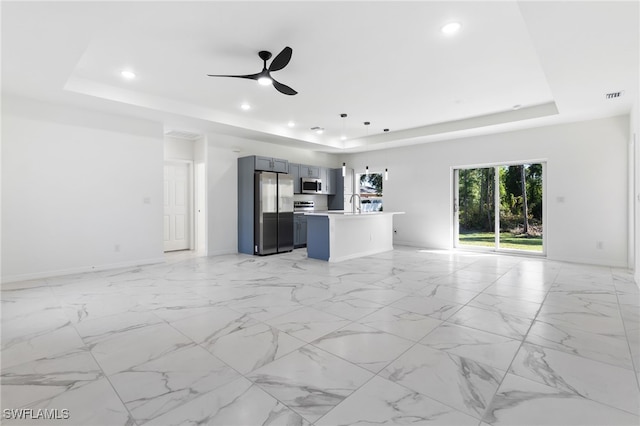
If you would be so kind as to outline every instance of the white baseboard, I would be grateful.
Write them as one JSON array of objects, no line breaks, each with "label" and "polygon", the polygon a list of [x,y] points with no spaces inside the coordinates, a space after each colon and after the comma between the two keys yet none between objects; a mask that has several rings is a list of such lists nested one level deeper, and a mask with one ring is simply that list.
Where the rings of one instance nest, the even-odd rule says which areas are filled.
[{"label": "white baseboard", "polygon": [[621,268],[625,269],[629,267],[625,261],[604,261],[599,259],[587,258],[577,258],[561,256],[547,256],[547,259],[551,261],[557,261],[578,264],[582,264],[587,265],[608,267]]},{"label": "white baseboard", "polygon": [[396,246],[405,246],[418,248],[428,250],[451,250],[452,248],[453,247],[443,246],[441,247],[427,246],[418,242],[412,241],[403,241],[395,239],[393,241],[393,245]]},{"label": "white baseboard", "polygon": [[[533,256],[553,261],[599,266],[621,268],[629,268],[625,260],[615,261],[590,258],[585,258],[565,256],[549,256],[551,255],[542,256],[532,253]],[[450,250],[453,248],[441,247],[428,247],[412,241],[402,241],[394,240],[394,245],[398,245],[423,248],[427,250]],[[488,254],[509,255],[521,255],[526,256],[526,253],[502,252],[477,250],[477,252],[483,252]],[[640,271],[636,275],[636,281],[640,286]]]},{"label": "white baseboard", "polygon": [[76,274],[101,271],[138,266],[140,266],[161,263],[165,262],[164,256],[159,258],[145,259],[108,264],[93,266],[87,266],[49,271],[45,271],[34,273],[23,274],[4,276],[2,278],[2,283],[9,283],[47,278]]},{"label": "white baseboard", "polygon": [[214,256],[223,255],[234,254],[238,254],[238,253],[237,249],[233,248],[234,249],[225,249],[210,251],[207,254],[207,256]]}]

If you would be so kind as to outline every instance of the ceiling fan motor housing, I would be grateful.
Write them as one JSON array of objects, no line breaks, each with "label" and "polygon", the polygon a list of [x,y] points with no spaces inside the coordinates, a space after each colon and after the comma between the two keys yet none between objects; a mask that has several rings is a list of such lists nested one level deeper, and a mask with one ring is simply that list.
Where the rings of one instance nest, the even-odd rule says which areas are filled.
[{"label": "ceiling fan motor housing", "polygon": [[267,51],[260,51],[259,53],[259,57],[264,61],[265,61],[269,60],[272,56],[271,52]]}]

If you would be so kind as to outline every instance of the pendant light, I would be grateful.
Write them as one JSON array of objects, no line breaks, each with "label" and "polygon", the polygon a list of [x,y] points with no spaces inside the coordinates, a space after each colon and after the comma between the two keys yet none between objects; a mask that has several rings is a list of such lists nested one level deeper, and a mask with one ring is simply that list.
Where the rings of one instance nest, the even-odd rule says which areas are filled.
[{"label": "pendant light", "polygon": [[[347,114],[345,113],[341,113],[340,116],[342,119],[342,126],[343,130],[342,131],[341,140],[346,140],[345,121]],[[344,161],[342,164],[342,177],[344,178],[346,175],[346,164]]]},{"label": "pendant light", "polygon": [[[369,121],[365,121],[364,124],[366,127],[366,132],[365,141],[368,137],[368,127],[370,124],[370,122]],[[368,177],[369,174],[369,169],[367,165],[365,168],[365,172]]]}]

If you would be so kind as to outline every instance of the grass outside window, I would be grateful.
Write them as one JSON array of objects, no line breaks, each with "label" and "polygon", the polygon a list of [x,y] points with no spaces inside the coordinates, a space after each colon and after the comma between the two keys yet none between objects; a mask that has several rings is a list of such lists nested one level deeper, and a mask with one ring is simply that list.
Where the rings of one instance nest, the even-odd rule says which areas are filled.
[{"label": "grass outside window", "polygon": [[[509,232],[500,232],[500,248],[534,251],[542,252],[543,249],[542,236],[515,235]],[[472,233],[461,233],[459,236],[459,245],[466,245],[488,247],[495,247],[495,236],[493,232],[474,232]]]}]

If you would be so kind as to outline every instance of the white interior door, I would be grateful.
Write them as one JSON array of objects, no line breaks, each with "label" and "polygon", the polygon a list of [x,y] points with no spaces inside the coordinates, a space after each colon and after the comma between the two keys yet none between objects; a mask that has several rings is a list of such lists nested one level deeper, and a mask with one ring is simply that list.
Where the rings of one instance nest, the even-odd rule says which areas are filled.
[{"label": "white interior door", "polygon": [[164,251],[171,251],[190,249],[191,210],[190,207],[190,165],[187,163],[173,162],[165,162],[164,171]]}]

